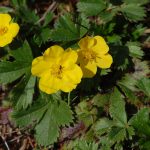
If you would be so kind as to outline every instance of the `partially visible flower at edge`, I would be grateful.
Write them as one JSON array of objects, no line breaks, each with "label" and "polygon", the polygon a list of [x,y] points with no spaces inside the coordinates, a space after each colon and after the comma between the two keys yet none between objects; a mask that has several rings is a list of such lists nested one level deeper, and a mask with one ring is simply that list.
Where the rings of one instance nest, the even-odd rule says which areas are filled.
[{"label": "partially visible flower at edge", "polygon": [[77,52],[70,49],[65,50],[61,47],[57,45],[54,45],[49,48],[44,52],[43,56],[40,56],[34,59],[32,63],[32,66],[31,71],[33,75],[40,77],[39,84],[39,86],[40,90],[48,94],[56,93],[59,90],[61,90],[65,92],[69,92],[76,88],[77,84],[81,82],[82,74],[83,76],[81,68],[76,64],[76,62],[78,57]]},{"label": "partially visible flower at edge", "polygon": [[0,14],[0,47],[2,47],[6,46],[6,45],[11,43],[14,37],[18,34],[19,30],[19,25],[16,23],[14,23],[10,20],[12,20],[10,15],[8,14]]},{"label": "partially visible flower at edge", "polygon": [[86,36],[80,40],[78,44],[80,48],[78,51],[78,63],[79,63],[81,68],[83,72],[83,77],[85,78],[89,78],[93,77],[96,73],[97,71],[97,67],[102,68],[110,68],[111,65],[113,61],[112,57],[109,53],[108,55],[109,48],[102,36],[93,36],[95,37]]}]

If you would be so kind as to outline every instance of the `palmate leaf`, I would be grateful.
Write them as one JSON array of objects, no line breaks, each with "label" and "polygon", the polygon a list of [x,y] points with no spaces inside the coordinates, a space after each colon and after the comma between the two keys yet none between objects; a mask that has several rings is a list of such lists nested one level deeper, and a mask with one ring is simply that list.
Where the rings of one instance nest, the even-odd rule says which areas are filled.
[{"label": "palmate leaf", "polygon": [[60,126],[68,125],[71,121],[72,122],[73,117],[72,116],[72,112],[66,102],[62,101],[57,95],[48,95],[44,94],[46,95],[41,96],[35,104],[27,109],[27,110],[20,111],[16,111],[13,113],[13,117],[17,125],[23,127],[21,126],[26,126],[30,125],[35,124],[35,132],[36,132],[35,136],[38,143],[39,144],[45,146],[52,144],[56,141],[59,135],[59,130]]},{"label": "palmate leaf", "polygon": [[84,36],[87,31],[88,25],[89,27],[88,20],[83,16],[82,16],[80,21],[79,23],[73,22],[71,16],[69,14],[65,14],[65,15],[60,17],[58,21],[57,21],[55,25],[55,29],[53,30],[52,31],[50,35],[50,39],[53,41],[71,41],[79,39],[83,36]]},{"label": "palmate leaf", "polygon": [[127,117],[125,109],[125,103],[123,98],[121,94],[118,90],[119,89],[115,88],[113,93],[111,94],[110,101],[110,106],[109,111],[111,116],[115,122],[117,126],[121,127],[125,127],[127,123]]},{"label": "palmate leaf", "polygon": [[150,134],[150,108],[144,108],[140,110],[139,110],[137,114],[136,114],[129,120],[129,124],[130,124],[139,132],[137,133],[141,133],[148,136],[149,138]]},{"label": "palmate leaf", "polygon": [[139,4],[134,4],[130,3],[132,4],[126,4],[122,5],[121,10],[121,11],[127,19],[128,19],[132,21],[139,21],[143,19],[146,15],[146,13],[144,9],[144,7],[137,5]]},{"label": "palmate leaf", "polygon": [[78,11],[83,13],[87,16],[92,16],[97,15],[103,10],[106,8],[106,2],[103,0],[80,0],[77,4]]}]

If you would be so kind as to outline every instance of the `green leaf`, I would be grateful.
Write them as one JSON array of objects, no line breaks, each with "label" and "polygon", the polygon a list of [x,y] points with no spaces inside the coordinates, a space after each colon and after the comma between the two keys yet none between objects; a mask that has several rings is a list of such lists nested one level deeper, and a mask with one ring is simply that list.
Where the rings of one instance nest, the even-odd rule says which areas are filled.
[{"label": "green leaf", "polygon": [[113,125],[113,121],[108,119],[109,118],[102,118],[100,119],[94,124],[92,128],[93,128],[93,129],[96,133],[97,135],[101,135],[105,133],[109,132],[109,131]]},{"label": "green leaf", "polygon": [[150,97],[150,79],[146,78],[144,78],[140,79],[137,83],[136,86],[142,91],[149,97]]},{"label": "green leaf", "polygon": [[13,9],[9,7],[1,6],[0,9],[0,13],[10,13],[14,11]]},{"label": "green leaf", "polygon": [[136,4],[143,5],[149,2],[149,0],[123,0],[125,3],[130,4]]},{"label": "green leaf", "polygon": [[115,142],[119,143],[120,141],[124,141],[124,140],[126,137],[126,130],[123,128],[112,128],[109,134],[108,133],[109,140],[112,140],[114,144]]},{"label": "green leaf", "polygon": [[139,4],[134,4],[130,3],[132,4],[126,4],[122,5],[121,10],[125,17],[130,20],[133,21],[139,21],[143,19],[144,19],[145,15],[146,17],[146,11],[145,13],[144,7],[137,5]]},{"label": "green leaf", "polygon": [[32,11],[27,7],[20,5],[22,6],[20,6],[17,8],[18,14],[24,23],[25,22],[31,24],[35,24],[39,19],[38,15],[35,15],[37,14],[33,11]]},{"label": "green leaf", "polygon": [[109,111],[111,116],[115,121],[117,126],[121,127],[125,127],[127,123],[127,117],[125,109],[125,103],[123,98],[121,94],[118,90],[119,89],[115,88],[113,93],[111,94],[110,101],[110,107]]},{"label": "green leaf", "polygon": [[80,0],[77,4],[78,11],[83,13],[87,16],[92,16],[97,15],[106,8],[106,2],[102,0]]},{"label": "green leaf", "polygon": [[109,104],[110,98],[110,94],[98,94],[94,96],[92,100],[94,105],[98,106],[99,107],[104,107],[104,106]]},{"label": "green leaf", "polygon": [[4,61],[0,62],[0,83],[1,83],[5,84],[10,83],[15,80],[22,76],[26,71],[27,69],[28,71],[29,67],[28,63],[23,62],[25,63],[23,63],[18,61],[12,62],[11,62]]},{"label": "green leaf", "polygon": [[144,52],[140,49],[142,48],[135,43],[133,42],[129,42],[131,43],[127,43],[127,45],[129,49],[129,55],[132,57],[141,59],[144,55]]},{"label": "green leaf", "polygon": [[28,126],[39,122],[46,111],[47,109],[47,104],[49,104],[44,101],[41,101],[44,99],[41,99],[41,96],[37,102],[36,100],[36,103],[27,109],[25,110],[20,111],[14,110],[12,116],[13,119],[17,125],[17,126],[22,127]]},{"label": "green leaf", "polygon": [[[87,19],[84,18],[80,20],[80,23],[74,23],[72,20],[71,16],[68,14],[65,15],[60,17],[58,21],[57,21],[55,25],[55,29],[51,31],[50,37],[52,41],[71,41],[79,39],[83,36],[84,36],[87,31],[87,25],[88,27]],[[86,25],[86,26],[83,25],[87,24]]]},{"label": "green leaf", "polygon": [[31,48],[30,48],[28,43],[25,41],[21,47],[13,51],[12,50],[12,54],[15,59],[16,60],[12,62],[6,61],[4,61],[0,62],[0,83],[5,83],[3,84],[9,83],[17,79],[23,75],[24,74],[30,72],[31,63],[33,58],[32,55]]},{"label": "green leaf", "polygon": [[16,123],[18,125],[22,127],[23,126],[35,125],[35,130],[36,134],[35,135],[37,141],[39,145],[47,146],[54,143],[57,139],[59,135],[60,126],[69,125],[70,121],[71,123],[73,118],[72,116],[72,112],[66,102],[62,101],[57,95],[57,94],[50,95],[44,94],[42,94],[33,106],[30,107],[26,110],[21,111],[17,111],[15,110],[12,116]]},{"label": "green leaf", "polygon": [[16,110],[21,110],[22,108],[25,109],[30,105],[31,105],[33,97],[34,91],[35,80],[36,78],[32,76],[30,75],[32,74],[27,74],[29,75],[24,76],[18,84],[18,85],[15,86],[14,89],[13,88],[9,95],[9,99],[14,103],[14,106]]},{"label": "green leaf", "polygon": [[36,128],[36,134],[35,136],[38,143],[38,144],[46,146],[51,144],[55,142],[56,141],[58,136],[59,136],[59,128],[57,123],[56,120],[58,119],[53,117],[54,115],[55,110],[53,109],[58,109],[51,106],[46,113],[43,118],[40,122],[36,127],[35,130]]},{"label": "green leaf", "polygon": [[79,140],[75,141],[73,148],[73,150],[98,150],[98,144],[97,144],[94,142],[90,142],[88,143],[87,141],[83,140]]},{"label": "green leaf", "polygon": [[128,136],[130,140],[132,140],[132,136],[135,135],[135,131],[133,127],[131,126],[130,126],[126,128],[127,130]]},{"label": "green leaf", "polygon": [[52,21],[53,17],[54,14],[52,12],[48,12],[45,18],[43,26],[45,27],[46,26]]},{"label": "green leaf", "polygon": [[132,104],[136,104],[138,101],[138,99],[133,90],[131,90],[128,86],[124,85],[122,84],[124,83],[119,82],[118,84],[119,86],[125,94],[128,99]]},{"label": "green leaf", "polygon": [[50,34],[51,34],[51,30],[48,28],[44,28],[40,30],[40,33],[39,33],[34,36],[34,40],[37,45],[38,43],[39,48],[41,45],[42,44],[43,44],[49,41],[51,37]]},{"label": "green leaf", "polygon": [[139,110],[137,114],[136,114],[129,120],[129,124],[130,124],[140,133],[142,133],[148,136],[150,136],[150,108],[144,108],[140,110]]},{"label": "green leaf", "polygon": [[48,104],[48,109],[46,113],[41,121],[36,127],[36,138],[39,144],[42,145],[46,146],[55,143],[59,135],[59,127],[61,126],[68,125],[72,120],[72,113],[69,107],[65,102],[61,101],[57,102],[58,101],[53,101]]}]

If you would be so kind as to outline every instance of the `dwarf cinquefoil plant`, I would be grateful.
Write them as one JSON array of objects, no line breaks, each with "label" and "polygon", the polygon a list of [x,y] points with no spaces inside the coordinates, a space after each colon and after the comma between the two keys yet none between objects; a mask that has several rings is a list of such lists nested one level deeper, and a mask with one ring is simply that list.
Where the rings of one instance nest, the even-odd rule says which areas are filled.
[{"label": "dwarf cinquefoil plant", "polygon": [[[2,92],[0,99],[1,106],[4,111],[10,110],[8,125],[12,126],[12,130],[17,128],[20,131],[8,137],[8,133],[1,138],[0,149],[6,149],[6,144],[8,149],[33,149],[40,150],[44,149],[57,150],[135,150],[150,150],[150,82],[149,76],[150,74],[148,63],[149,57],[149,44],[150,40],[149,35],[149,0],[90,0],[50,1],[9,0],[5,4],[3,0],[0,7],[0,92]],[[20,147],[25,140],[28,143]],[[0,113],[0,123],[3,118]],[[19,146],[14,148],[14,144]],[[16,141],[20,141],[19,145]]]}]

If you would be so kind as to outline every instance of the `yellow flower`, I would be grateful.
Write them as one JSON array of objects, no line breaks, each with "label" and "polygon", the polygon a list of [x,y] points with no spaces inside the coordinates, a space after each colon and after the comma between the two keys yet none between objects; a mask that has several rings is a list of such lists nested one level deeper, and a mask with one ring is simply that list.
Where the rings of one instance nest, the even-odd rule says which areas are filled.
[{"label": "yellow flower", "polygon": [[3,47],[12,42],[13,38],[18,34],[19,30],[19,25],[16,23],[11,22],[11,16],[8,14],[0,14],[0,47]]},{"label": "yellow flower", "polygon": [[79,44],[80,49],[78,51],[78,61],[83,72],[83,77],[87,78],[91,78],[92,77],[96,74],[97,70],[97,67],[102,68],[110,68],[111,65],[113,61],[112,57],[109,53],[108,55],[109,48],[105,41],[101,36],[97,36],[93,37],[86,36],[86,37],[81,39],[78,44]]},{"label": "yellow flower", "polygon": [[78,56],[76,52],[70,49],[69,49],[65,51],[64,50],[62,47],[56,45],[49,48],[44,52],[43,56],[38,57],[34,59],[32,63],[32,67],[31,71],[33,75],[40,77],[39,86],[40,90],[49,94],[51,94],[56,92],[59,90],[61,90],[65,92],[69,92],[76,88],[77,84],[81,82],[82,75],[82,71],[80,67],[76,64],[75,64],[77,60]]}]

